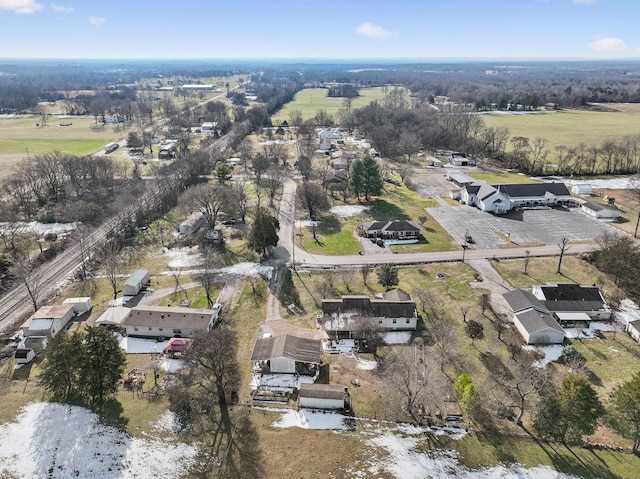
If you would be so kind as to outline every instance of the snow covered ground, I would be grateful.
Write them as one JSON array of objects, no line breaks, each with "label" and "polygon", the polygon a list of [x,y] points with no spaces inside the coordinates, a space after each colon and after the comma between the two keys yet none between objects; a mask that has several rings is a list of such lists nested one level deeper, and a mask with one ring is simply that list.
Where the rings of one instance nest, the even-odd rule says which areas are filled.
[{"label": "snow covered ground", "polygon": [[[158,477],[177,477],[191,464],[196,452],[192,446],[180,443],[173,444],[166,438],[170,430],[163,426],[162,438],[139,439],[130,437],[114,428],[100,424],[96,415],[85,408],[49,403],[32,403],[24,408],[15,422],[0,427],[0,477],[19,477],[23,479],[75,479],[79,478],[104,479],[154,479]],[[164,422],[170,422],[168,416]]]},{"label": "snow covered ground", "polygon": [[67,233],[72,231],[77,227],[76,223],[49,223],[27,222],[4,223],[3,221],[0,225],[0,231],[4,232],[13,231],[17,229],[21,232],[30,232],[41,236],[48,232],[59,234]]},{"label": "snow covered ground", "polygon": [[162,341],[158,341],[151,339],[138,338],[116,335],[119,341],[120,348],[130,354],[157,353],[162,353],[169,340]]},{"label": "snow covered ground", "polygon": [[622,325],[626,325],[630,321],[640,320],[640,308],[632,300],[628,299],[623,299],[620,304],[619,311],[615,313],[617,319]]},{"label": "snow covered ground", "polygon": [[284,413],[280,420],[272,424],[273,427],[282,428],[296,427],[304,429],[312,429],[317,430],[321,429],[342,430],[349,429],[345,422],[346,417],[341,414],[326,412],[320,412],[304,409],[299,410],[301,411],[288,410]]},{"label": "snow covered ground", "polygon": [[348,218],[359,214],[371,208],[370,206],[362,205],[341,205],[330,208],[330,212],[341,218]]},{"label": "snow covered ground", "polygon": [[544,355],[541,359],[533,363],[534,366],[540,368],[544,368],[549,362],[556,361],[560,358],[561,352],[562,354],[563,345],[555,345],[541,345],[535,346],[527,345],[523,346],[523,349],[528,350],[535,350]]},{"label": "snow covered ground", "polygon": [[171,268],[176,268],[195,267],[200,266],[203,262],[203,258],[197,246],[191,247],[172,248],[170,249],[164,248],[164,255],[168,258],[167,265]]},{"label": "snow covered ground", "polygon": [[408,344],[411,338],[411,331],[393,331],[391,332],[387,332],[382,334],[383,339],[386,344]]}]

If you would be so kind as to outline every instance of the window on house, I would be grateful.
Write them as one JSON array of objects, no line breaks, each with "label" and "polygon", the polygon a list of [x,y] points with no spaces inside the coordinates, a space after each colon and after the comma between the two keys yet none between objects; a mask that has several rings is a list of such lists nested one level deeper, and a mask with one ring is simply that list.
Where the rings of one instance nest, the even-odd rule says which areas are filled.
[{"label": "window on house", "polygon": [[393,324],[396,324],[397,323],[397,319],[395,317],[393,320]]},{"label": "window on house", "polygon": [[159,331],[163,331],[163,328],[159,328]]},{"label": "window on house", "polygon": [[138,327],[134,327],[134,331],[139,331]]},{"label": "window on house", "polygon": [[177,329],[174,329],[173,332],[173,334],[180,334],[182,333],[181,330]]},{"label": "window on house", "polygon": [[150,331],[153,329],[150,327],[147,329]]},{"label": "window on house", "polygon": [[406,318],[406,324],[409,324],[410,323],[410,319],[408,318]]},{"label": "window on house", "polygon": [[383,323],[382,319],[379,319],[379,324],[382,324]]}]

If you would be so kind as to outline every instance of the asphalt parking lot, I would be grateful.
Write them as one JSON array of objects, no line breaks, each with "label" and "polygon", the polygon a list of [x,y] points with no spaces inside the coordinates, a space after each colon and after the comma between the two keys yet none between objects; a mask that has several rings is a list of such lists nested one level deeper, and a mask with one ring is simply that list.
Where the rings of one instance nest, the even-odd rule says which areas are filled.
[{"label": "asphalt parking lot", "polygon": [[465,231],[473,238],[474,242],[470,247],[478,249],[496,248],[509,242],[522,245],[538,243],[557,244],[565,237],[572,241],[598,238],[606,231],[613,232],[617,231],[605,223],[583,213],[577,208],[560,208],[512,211],[505,215],[493,215],[465,205],[433,208],[426,209],[449,233],[457,242],[464,243]]}]

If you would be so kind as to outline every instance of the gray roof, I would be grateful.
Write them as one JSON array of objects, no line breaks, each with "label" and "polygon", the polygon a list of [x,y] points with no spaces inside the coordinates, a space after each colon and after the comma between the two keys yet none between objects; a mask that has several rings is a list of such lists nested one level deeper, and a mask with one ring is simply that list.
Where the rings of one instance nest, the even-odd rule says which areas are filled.
[{"label": "gray roof", "polygon": [[480,184],[473,184],[469,185],[466,185],[462,188],[464,189],[471,195],[477,195],[478,191],[480,190],[481,186]]},{"label": "gray roof", "polygon": [[334,385],[310,383],[302,383],[299,392],[299,397],[326,399],[332,399],[339,400],[344,399],[347,387],[340,385]]},{"label": "gray roof", "polygon": [[454,182],[460,185],[471,184],[475,182],[475,180],[467,175],[463,173],[459,172],[450,172],[448,175],[449,179]]},{"label": "gray roof", "polygon": [[598,311],[604,308],[604,303],[601,301],[591,301],[567,300],[547,301],[542,302],[548,310],[556,312],[561,311]]},{"label": "gray roof", "polygon": [[547,301],[563,300],[576,301],[593,301],[602,303],[603,299],[599,290],[596,286],[587,286],[571,283],[559,283],[555,284],[549,284],[539,287],[544,296]]},{"label": "gray roof", "polygon": [[143,268],[141,268],[132,273],[128,278],[124,284],[127,285],[135,286],[143,282],[149,274],[149,271]]},{"label": "gray roof", "polygon": [[215,312],[214,310],[179,307],[137,306],[132,308],[129,316],[125,318],[122,324],[126,326],[163,327],[178,329],[183,328],[193,330],[200,330],[207,331],[211,320]]},{"label": "gray roof", "polygon": [[495,185],[495,188],[503,192],[512,198],[521,197],[538,197],[547,196],[550,194],[554,196],[565,196],[569,197],[570,193],[564,183],[532,183],[530,184],[505,184]]},{"label": "gray roof", "polygon": [[131,309],[123,306],[113,306],[106,309],[100,316],[96,321],[95,324],[100,325],[121,325],[131,312]]},{"label": "gray roof", "polygon": [[502,294],[505,300],[514,312],[522,311],[529,308],[533,308],[544,311],[547,309],[532,293],[519,289]]},{"label": "gray roof", "polygon": [[299,362],[316,364],[320,364],[321,352],[321,342],[317,340],[302,338],[287,334],[281,336],[262,338],[257,338],[253,351],[251,359],[252,362],[269,360],[274,358],[283,357]]},{"label": "gray roof", "polygon": [[395,301],[400,302],[407,301],[411,301],[411,295],[400,289],[396,288],[388,291],[383,294],[383,299],[390,301]]},{"label": "gray roof", "polygon": [[364,225],[366,231],[420,231],[419,226],[415,222],[406,220],[390,220],[386,221],[375,221]]},{"label": "gray roof", "polygon": [[620,211],[615,206],[607,205],[599,203],[588,201],[583,204],[584,207],[592,210],[593,211],[611,210],[616,211]]},{"label": "gray roof", "polygon": [[405,318],[414,316],[416,308],[415,302],[409,298],[408,300],[372,299],[364,295],[350,295],[344,296],[340,299],[330,299],[322,301],[322,311],[324,315],[331,315],[335,314],[340,315],[341,313],[354,314],[367,317]]},{"label": "gray roof", "polygon": [[539,311],[535,309],[515,314],[519,321],[525,329],[530,334],[549,329],[564,333],[564,330],[552,316],[547,312]]}]

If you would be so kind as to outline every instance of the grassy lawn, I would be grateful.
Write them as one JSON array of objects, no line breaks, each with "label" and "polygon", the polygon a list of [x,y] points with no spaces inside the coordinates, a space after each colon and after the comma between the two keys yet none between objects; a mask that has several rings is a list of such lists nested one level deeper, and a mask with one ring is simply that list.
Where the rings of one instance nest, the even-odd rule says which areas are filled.
[{"label": "grassy lawn", "polygon": [[566,282],[582,284],[595,284],[602,289],[607,297],[616,293],[617,289],[613,282],[587,262],[573,256],[566,256],[562,263],[562,275],[556,274],[558,258],[531,258],[528,268],[527,275],[523,274],[524,268],[524,259],[493,261],[492,266],[515,288],[530,289],[533,285],[551,282]]},{"label": "grassy lawn", "polygon": [[491,185],[502,184],[516,184],[537,183],[537,181],[526,175],[511,173],[491,172],[481,173],[477,173],[469,173],[469,176],[477,180],[486,182]]},{"label": "grassy lawn", "polygon": [[573,110],[569,110],[544,114],[524,114],[520,115],[500,114],[481,115],[487,127],[508,127],[511,137],[522,136],[530,139],[543,138],[547,140],[547,147],[550,151],[550,158],[555,156],[554,148],[559,145],[576,146],[583,143],[589,146],[600,145],[605,140],[612,140],[617,141],[628,135],[635,135],[640,128],[640,105],[634,104],[610,104],[606,106],[619,110],[615,112],[608,112]]},{"label": "grassy lawn", "polygon": [[[303,89],[296,94],[292,102],[287,103],[277,114],[272,116],[272,121],[274,125],[278,125],[283,121],[289,121],[291,112],[296,110],[301,112],[304,119],[313,118],[319,110],[324,110],[331,115],[335,115],[343,106],[344,98],[331,98],[327,96],[329,89]],[[385,95],[385,91],[384,87],[376,87],[372,88],[364,88],[360,90],[360,96],[353,99],[352,105],[352,109],[362,107],[367,105],[372,101],[382,99]]]},{"label": "grassy lawn", "polygon": [[[391,247],[392,251],[399,253],[441,251],[455,250],[459,247],[446,231],[424,209],[436,205],[434,199],[423,199],[420,195],[403,185],[398,187],[387,183],[384,194],[372,201],[369,209],[358,215],[347,219],[341,219],[331,215],[326,215],[316,230],[318,241],[314,241],[310,226],[295,232],[299,235],[297,240],[306,250],[312,253],[332,255],[339,255],[356,254],[360,249],[359,241],[354,237],[353,232],[358,225],[372,221],[386,221],[391,219],[410,220],[419,223],[419,217],[423,216],[427,219],[423,229],[423,234],[427,238],[426,242],[408,245],[395,245]],[[354,199],[350,199],[347,204],[360,204]],[[336,201],[333,206],[345,204]]]}]

